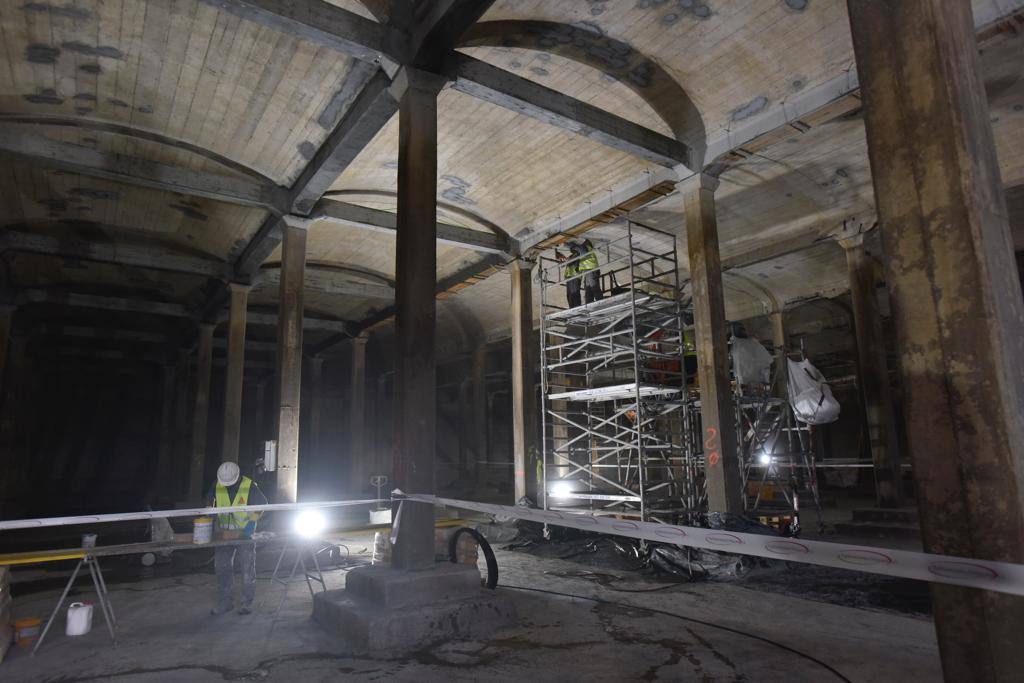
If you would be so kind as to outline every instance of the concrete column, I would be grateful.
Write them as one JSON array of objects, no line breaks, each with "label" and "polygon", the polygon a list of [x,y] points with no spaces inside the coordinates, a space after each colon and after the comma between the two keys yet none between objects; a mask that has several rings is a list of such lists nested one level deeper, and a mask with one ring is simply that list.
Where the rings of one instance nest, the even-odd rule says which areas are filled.
[{"label": "concrete column", "polygon": [[307,379],[310,383],[308,398],[309,398],[309,446],[305,452],[317,463],[323,462],[321,450],[323,442],[322,438],[321,427],[323,404],[323,371],[324,359],[320,357],[313,357],[308,359]]},{"label": "concrete column", "polygon": [[[395,455],[393,485],[406,492],[433,493],[436,415],[435,333],[437,147],[437,94],[444,83],[439,77],[404,67],[395,78],[396,85],[406,85],[399,107],[398,200],[396,247],[396,300]],[[434,563],[434,514],[432,505],[405,502],[392,561],[394,567],[411,570],[431,567]]]},{"label": "concrete column", "polygon": [[209,410],[209,396],[212,361],[212,342],[215,325],[211,323],[202,323],[199,327],[199,339],[197,355],[197,369],[193,419],[192,442],[188,487],[188,501],[192,504],[200,504],[204,496],[203,479],[208,434],[207,429]]},{"label": "concrete column", "polygon": [[169,477],[164,484],[165,491],[171,496],[171,500],[179,500],[187,484],[191,458],[190,453],[192,442],[189,421],[192,398],[189,391],[191,363],[189,349],[179,349],[177,361],[175,388],[174,445],[170,468]]},{"label": "concrete column", "polygon": [[229,283],[230,306],[225,377],[224,431],[223,435],[221,461],[238,462],[242,405],[247,303],[250,286],[239,283]]},{"label": "concrete column", "polygon": [[[848,9],[864,104],[866,131],[890,297],[898,340],[910,458],[913,465],[924,547],[929,552],[1024,564],[1024,310],[980,66],[970,3],[935,0],[848,0]],[[1000,681],[1017,679],[1024,668],[1024,597],[931,583],[932,604],[945,680]]]},{"label": "concrete column", "polygon": [[867,420],[871,453],[874,466],[877,504],[881,507],[895,508],[903,505],[899,446],[886,355],[884,334],[876,296],[876,282],[874,265],[865,251],[863,233],[838,240],[846,254],[849,276],[858,359],[858,382]]},{"label": "concrete column", "polygon": [[526,495],[537,503],[536,461],[537,457],[536,410],[533,386],[536,352],[533,330],[532,262],[516,259],[508,267],[511,283],[512,373],[512,424],[515,494],[515,503]]},{"label": "concrete column", "polygon": [[166,484],[171,470],[171,458],[173,451],[174,439],[175,378],[176,374],[174,365],[164,365],[163,370],[161,393],[161,413],[160,442],[157,457],[157,461],[153,476],[150,499],[156,498],[165,499],[168,492]]},{"label": "concrete column", "polygon": [[283,229],[282,256],[278,303],[278,346],[279,414],[278,421],[277,494],[275,503],[297,502],[302,355],[303,343],[303,303],[307,232],[310,221],[286,216]]},{"label": "concrete column", "polygon": [[776,371],[774,393],[776,397],[787,398],[788,392],[787,339],[783,310],[775,310],[768,314],[772,330],[773,354]]},{"label": "concrete column", "polygon": [[8,304],[0,304],[0,403],[2,403],[4,390],[8,387],[5,376],[11,328],[13,323],[13,317],[16,306]]},{"label": "concrete column", "polygon": [[349,490],[357,496],[368,489],[370,474],[369,470],[370,452],[366,445],[365,433],[366,429],[365,411],[366,399],[366,348],[368,336],[364,333],[351,340],[352,361],[350,395],[350,475]]},{"label": "concrete column", "polygon": [[736,438],[735,413],[729,374],[729,356],[726,338],[723,289],[714,198],[719,180],[706,174],[699,174],[679,183],[685,203],[686,227],[695,324],[695,343],[697,354],[709,511],[742,514],[743,504]]},{"label": "concrete column", "polygon": [[472,417],[473,451],[470,464],[470,471],[472,479],[479,483],[486,472],[486,466],[481,463],[490,460],[489,455],[487,420],[487,397],[486,382],[487,360],[487,346],[484,342],[474,349],[472,357]]},{"label": "concrete column", "polygon": [[375,394],[375,405],[373,421],[374,427],[374,464],[373,475],[382,474],[389,477],[389,491],[392,466],[393,450],[391,444],[391,423],[388,418],[387,375],[382,374],[378,377]]}]

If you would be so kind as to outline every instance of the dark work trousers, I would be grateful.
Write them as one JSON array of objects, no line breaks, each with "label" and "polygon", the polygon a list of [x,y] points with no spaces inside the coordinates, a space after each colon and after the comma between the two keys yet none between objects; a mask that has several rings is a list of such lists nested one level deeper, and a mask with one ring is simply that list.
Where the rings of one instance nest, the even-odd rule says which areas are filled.
[{"label": "dark work trousers", "polygon": [[602,299],[602,295],[600,283],[600,270],[597,269],[585,271],[583,278],[585,291],[586,303],[591,303]]},{"label": "dark work trousers", "polygon": [[577,277],[566,281],[566,292],[568,307],[573,308],[580,306],[582,302],[581,297],[581,278]]},{"label": "dark work trousers", "polygon": [[218,607],[225,612],[233,607],[233,561],[236,557],[242,574],[242,607],[251,607],[255,596],[256,580],[256,552],[254,542],[237,546],[219,546],[215,548],[215,569],[218,587]]}]

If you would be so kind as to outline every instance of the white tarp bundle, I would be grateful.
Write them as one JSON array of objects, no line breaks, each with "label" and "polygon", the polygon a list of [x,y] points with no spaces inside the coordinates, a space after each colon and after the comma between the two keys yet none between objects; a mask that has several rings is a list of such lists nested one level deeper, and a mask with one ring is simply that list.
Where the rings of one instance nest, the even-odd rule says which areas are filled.
[{"label": "white tarp bundle", "polygon": [[838,419],[840,408],[839,403],[834,397],[823,375],[807,360],[799,361],[788,360],[788,372],[789,378],[788,387],[789,397],[796,419],[809,424],[817,425],[831,423]]},{"label": "white tarp bundle", "polygon": [[771,365],[774,357],[755,339],[751,337],[739,337],[733,336],[731,343],[732,366],[738,385],[747,385],[766,384],[771,382]]}]

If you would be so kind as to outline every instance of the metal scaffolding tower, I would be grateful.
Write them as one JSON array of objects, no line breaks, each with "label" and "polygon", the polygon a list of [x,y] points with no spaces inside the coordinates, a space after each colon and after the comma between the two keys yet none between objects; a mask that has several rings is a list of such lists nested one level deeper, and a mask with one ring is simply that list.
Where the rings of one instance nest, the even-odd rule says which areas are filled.
[{"label": "metal scaffolding tower", "polygon": [[544,489],[542,503],[546,509],[579,509],[646,520],[676,521],[699,506],[703,465],[694,454],[692,405],[686,396],[684,369],[685,342],[674,235],[629,223],[626,234],[601,247],[607,258],[600,277],[605,298],[567,309],[560,294],[568,281],[584,276],[572,272],[577,258],[562,263],[550,258],[541,258],[541,346]]}]

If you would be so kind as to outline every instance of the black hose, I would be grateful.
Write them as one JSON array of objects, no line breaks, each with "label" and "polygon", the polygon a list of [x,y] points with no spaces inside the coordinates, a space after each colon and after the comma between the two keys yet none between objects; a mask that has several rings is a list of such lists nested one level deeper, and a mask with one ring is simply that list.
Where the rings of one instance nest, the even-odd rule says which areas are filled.
[{"label": "black hose", "polygon": [[783,644],[758,635],[736,629],[658,609],[643,606],[617,602],[589,596],[578,595],[543,589],[507,585],[505,588],[549,594],[567,598],[587,600],[597,603],[633,609],[639,609],[662,615],[676,618],[760,641],[796,655],[819,665],[846,683],[852,683],[852,681],[826,663],[812,656]]},{"label": "black hose", "polygon": [[488,542],[479,532],[472,528],[468,527],[460,527],[454,531],[449,540],[448,548],[449,560],[453,563],[457,563],[457,544],[459,536],[465,533],[469,534],[477,543],[484,555],[487,568],[487,578],[484,584],[486,588],[491,589],[496,588],[498,581],[498,568],[496,559],[492,549]]}]

